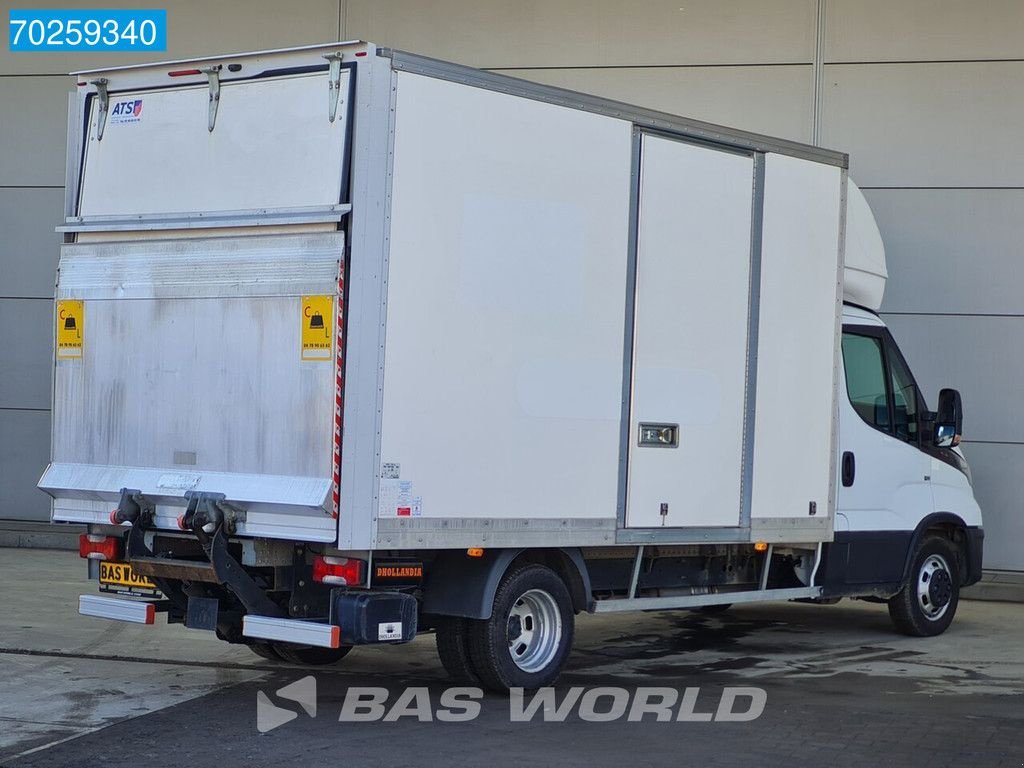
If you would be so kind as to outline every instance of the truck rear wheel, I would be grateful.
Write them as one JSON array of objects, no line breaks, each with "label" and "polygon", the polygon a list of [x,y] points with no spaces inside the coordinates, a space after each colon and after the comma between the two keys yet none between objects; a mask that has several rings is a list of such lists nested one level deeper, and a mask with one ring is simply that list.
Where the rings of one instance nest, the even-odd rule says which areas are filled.
[{"label": "truck rear wheel", "polygon": [[923,540],[915,555],[908,581],[900,592],[888,601],[889,614],[896,628],[904,634],[921,637],[938,635],[945,631],[953,620],[957,608],[961,578],[958,565],[958,554],[954,546],[947,540],[938,536],[931,536]]},{"label": "truck rear wheel", "polygon": [[461,682],[478,682],[478,677],[470,659],[469,642],[469,620],[459,617],[443,617],[438,620],[435,637],[438,655],[445,670],[453,680]]},{"label": "truck rear wheel", "polygon": [[309,666],[323,666],[340,662],[351,650],[353,646],[341,646],[337,648],[328,648],[309,646],[301,646],[285,643],[274,643],[272,647],[282,660],[290,663]]},{"label": "truck rear wheel", "polygon": [[544,565],[526,564],[505,575],[496,592],[491,618],[469,622],[469,648],[472,665],[484,686],[496,691],[505,691],[514,687],[533,689],[552,684],[556,680],[571,649],[574,631],[574,613],[570,594],[564,582],[554,571]]}]

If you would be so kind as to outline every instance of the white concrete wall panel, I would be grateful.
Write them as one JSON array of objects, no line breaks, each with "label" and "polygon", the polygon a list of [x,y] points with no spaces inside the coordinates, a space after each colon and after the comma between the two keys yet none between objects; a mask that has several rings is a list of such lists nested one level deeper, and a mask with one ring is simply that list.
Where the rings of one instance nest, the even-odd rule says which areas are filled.
[{"label": "white concrete wall panel", "polygon": [[0,133],[0,186],[62,186],[64,182],[66,148],[68,100],[67,95],[73,85],[71,79],[65,76],[43,77],[18,76],[0,77]]},{"label": "white concrete wall panel", "polygon": [[49,520],[49,497],[35,487],[49,459],[50,445],[50,416],[48,411],[14,410],[0,409],[0,501],[0,520],[8,519],[42,521]]},{"label": "white concrete wall panel", "polygon": [[1021,238],[1019,228],[1024,218],[1024,189],[878,189],[865,192],[880,227],[886,247],[889,277],[882,311],[926,313],[1024,314],[1020,280]]},{"label": "white concrete wall panel", "polygon": [[986,569],[1005,570],[1022,570],[1021,546],[1024,541],[1024,444],[991,444],[967,442],[962,448],[971,467],[975,494],[985,520],[986,536],[985,540],[984,565]]},{"label": "white concrete wall panel", "polygon": [[0,301],[0,409],[9,408],[50,409],[53,322],[53,302],[49,299],[19,299]]},{"label": "white concrete wall panel", "polygon": [[63,219],[63,189],[59,188],[0,188],[0,298],[48,298],[53,296],[60,238],[54,229]]},{"label": "white concrete wall panel", "polygon": [[1020,353],[1024,335],[1024,317],[913,315],[888,315],[884,317],[912,369],[930,408],[935,409],[939,388],[952,387],[961,390],[964,406],[964,437],[969,440],[1019,442],[1024,434],[1024,410],[1019,407],[1021,399],[1021,383],[1024,379],[1024,357]]},{"label": "white concrete wall panel", "polygon": [[1024,61],[923,64],[831,65],[824,67],[822,143],[851,153],[851,174],[860,186],[934,187],[963,186],[1020,186],[1024,177],[1024,154],[1013,149],[1024,131],[1024,101],[1021,97],[1021,83],[1024,79]]},{"label": "white concrete wall panel", "polygon": [[58,3],[20,2],[0,2],[0,15],[6,22],[9,8],[41,7],[66,9],[123,8],[155,7],[167,9],[167,51],[156,54],[123,52],[108,53],[18,53],[9,51],[6,45],[0,48],[0,73],[61,75],[73,71],[103,67],[113,64],[127,65],[145,62],[294,46],[333,41],[339,38],[340,0],[300,0],[284,3],[273,0],[245,0],[241,2],[205,2],[201,0],[175,0],[165,3],[142,3],[123,0],[62,0]]},{"label": "white concrete wall panel", "polygon": [[579,68],[528,70],[507,70],[504,74],[601,96],[693,118],[805,142],[810,140],[813,90],[813,71],[810,65],[764,67],[677,67],[605,69]]},{"label": "white concrete wall panel", "polygon": [[827,62],[902,61],[932,61],[958,59],[1024,58],[1024,4],[1017,0],[898,0],[826,0],[827,38],[825,56]]},{"label": "white concrete wall panel", "polygon": [[501,0],[439,0],[427,3],[416,0],[348,0],[344,5],[345,35],[484,68],[516,67],[617,66],[681,64],[791,63],[813,61],[816,0],[774,0],[768,6],[760,0],[646,0],[640,4],[608,0],[566,0],[523,4]]}]

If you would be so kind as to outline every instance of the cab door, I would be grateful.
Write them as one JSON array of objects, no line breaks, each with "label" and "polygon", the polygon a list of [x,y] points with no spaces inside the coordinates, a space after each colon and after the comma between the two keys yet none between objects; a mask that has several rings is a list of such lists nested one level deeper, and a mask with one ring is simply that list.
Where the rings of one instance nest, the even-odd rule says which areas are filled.
[{"label": "cab door", "polygon": [[881,326],[845,326],[843,331],[842,350],[846,397],[840,397],[840,452],[836,542],[848,544],[847,581],[851,583],[881,582],[901,579],[905,555],[916,524],[934,509],[930,481],[930,458],[919,447],[923,402],[909,370],[887,330]]}]

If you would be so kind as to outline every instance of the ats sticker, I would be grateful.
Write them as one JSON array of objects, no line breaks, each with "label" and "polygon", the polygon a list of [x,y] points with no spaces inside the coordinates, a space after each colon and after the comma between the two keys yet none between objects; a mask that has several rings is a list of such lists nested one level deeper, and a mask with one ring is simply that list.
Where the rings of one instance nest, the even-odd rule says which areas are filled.
[{"label": "ats sticker", "polygon": [[115,102],[110,109],[110,120],[111,124],[140,122],[143,108],[143,99],[130,100]]}]

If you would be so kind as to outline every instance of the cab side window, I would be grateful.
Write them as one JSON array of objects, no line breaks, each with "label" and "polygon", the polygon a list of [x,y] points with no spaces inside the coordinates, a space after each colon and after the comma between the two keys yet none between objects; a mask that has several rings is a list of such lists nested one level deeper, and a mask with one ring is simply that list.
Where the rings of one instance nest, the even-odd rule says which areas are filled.
[{"label": "cab side window", "polygon": [[916,386],[909,371],[891,344],[886,344],[886,351],[890,371],[893,408],[893,423],[895,436],[905,441],[916,443],[918,436],[919,411],[916,392]]},{"label": "cab side window", "polygon": [[905,442],[918,443],[921,409],[917,388],[909,370],[888,334],[877,335],[871,332],[858,333],[851,330],[843,330],[842,349],[848,397],[855,411],[870,425]]},{"label": "cab side window", "polygon": [[876,428],[887,433],[892,433],[889,415],[888,389],[886,385],[886,373],[881,339],[874,337],[844,332],[842,338],[842,350],[846,380],[847,391],[851,404],[864,421]]}]

